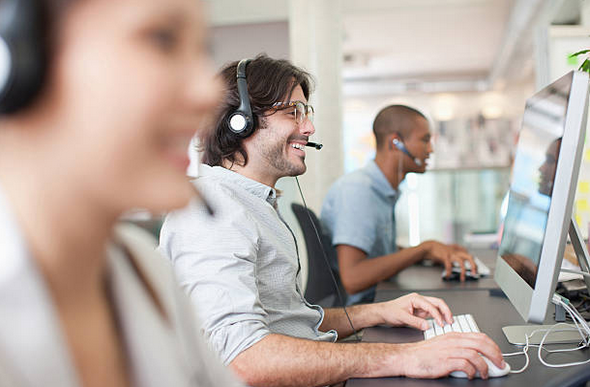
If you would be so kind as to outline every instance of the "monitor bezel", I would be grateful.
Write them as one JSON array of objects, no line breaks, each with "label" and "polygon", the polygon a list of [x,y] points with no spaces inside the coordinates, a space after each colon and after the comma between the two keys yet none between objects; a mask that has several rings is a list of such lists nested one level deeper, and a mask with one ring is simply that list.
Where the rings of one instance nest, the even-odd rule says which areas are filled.
[{"label": "monitor bezel", "polygon": [[[587,73],[571,71],[571,86],[567,105],[563,136],[556,171],[554,185],[537,273],[535,287],[531,287],[498,253],[496,261],[495,280],[525,321],[533,323],[543,323],[548,309],[549,302],[554,294],[564,252],[570,223],[581,161],[587,122],[588,86],[589,79]],[[554,82],[558,82],[562,79],[570,76],[570,72]],[[535,94],[536,96],[552,86],[552,84]],[[553,240],[557,243],[545,243]]]}]

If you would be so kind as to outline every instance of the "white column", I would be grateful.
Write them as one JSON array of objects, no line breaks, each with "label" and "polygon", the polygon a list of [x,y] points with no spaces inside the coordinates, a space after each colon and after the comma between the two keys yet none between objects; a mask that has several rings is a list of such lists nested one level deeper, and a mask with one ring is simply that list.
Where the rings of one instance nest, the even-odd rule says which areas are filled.
[{"label": "white column", "polygon": [[590,0],[582,0],[581,7],[581,18],[580,25],[585,26],[590,26]]},{"label": "white column", "polygon": [[[315,79],[315,87],[309,102],[315,107],[315,121],[316,133],[310,140],[323,143],[324,147],[320,152],[311,148],[306,148],[306,158],[307,172],[299,180],[309,208],[319,217],[323,199],[331,185],[343,172],[342,107],[342,83],[341,79],[342,51],[342,35],[341,0],[289,0],[289,29],[290,59],[294,64],[307,70]],[[282,178],[276,187],[283,191],[279,205],[281,213],[294,232],[298,243],[302,268],[303,288],[306,288],[308,266],[304,238],[301,230],[290,208],[292,202],[302,203],[294,178]]]},{"label": "white column", "polygon": [[342,137],[342,77],[341,73],[342,61],[342,7],[341,0],[289,0],[289,24],[291,61],[311,73],[315,81],[315,89],[310,100],[316,111],[314,123],[316,128],[316,133],[311,140],[321,142],[325,145],[321,152],[307,147],[306,154],[307,172],[299,179],[309,207],[319,215],[323,198],[330,186],[343,172]]}]

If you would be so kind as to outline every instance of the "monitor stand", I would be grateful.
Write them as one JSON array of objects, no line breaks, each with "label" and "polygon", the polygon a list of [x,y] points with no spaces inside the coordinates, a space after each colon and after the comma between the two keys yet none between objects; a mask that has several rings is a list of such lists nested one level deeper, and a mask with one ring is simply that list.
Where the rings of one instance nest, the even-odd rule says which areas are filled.
[{"label": "monitor stand", "polygon": [[[507,326],[502,328],[507,339],[511,344],[520,345],[526,345],[525,335],[529,335],[538,330],[543,330],[535,333],[529,340],[529,344],[539,344],[546,332],[546,330],[554,325],[524,325],[520,326]],[[578,227],[573,217],[570,222],[569,233],[570,239],[579,263],[581,270],[586,273],[590,273],[590,261],[588,251],[579,231]],[[544,342],[546,344],[569,343],[579,343],[582,339],[578,330],[564,330],[568,328],[564,326],[562,327],[556,327],[547,337]],[[590,278],[584,275],[584,282],[590,292]],[[563,312],[563,308],[556,305],[556,316]]]}]

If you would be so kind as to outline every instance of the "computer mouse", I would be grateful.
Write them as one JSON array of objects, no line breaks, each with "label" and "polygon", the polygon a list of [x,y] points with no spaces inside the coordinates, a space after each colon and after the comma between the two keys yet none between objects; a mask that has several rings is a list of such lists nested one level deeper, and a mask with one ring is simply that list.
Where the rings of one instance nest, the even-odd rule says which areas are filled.
[{"label": "computer mouse", "polygon": [[[511,369],[507,362],[506,365],[503,369],[499,368],[486,357],[482,356],[483,360],[485,361],[488,366],[488,377],[501,377],[507,375]],[[450,373],[450,377],[461,378],[466,378],[468,377],[466,373],[462,371],[454,371]],[[480,378],[479,372],[476,372],[475,377]]]}]

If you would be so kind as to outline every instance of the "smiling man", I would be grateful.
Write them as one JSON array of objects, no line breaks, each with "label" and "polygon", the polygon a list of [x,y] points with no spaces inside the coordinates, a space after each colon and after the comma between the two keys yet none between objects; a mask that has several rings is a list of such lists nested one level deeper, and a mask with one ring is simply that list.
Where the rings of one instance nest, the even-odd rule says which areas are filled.
[{"label": "smiling man", "polygon": [[[400,344],[335,343],[337,338],[351,335],[353,331],[342,309],[323,309],[306,301],[302,294],[297,244],[293,234],[278,212],[275,184],[279,178],[305,173],[305,146],[314,132],[312,107],[308,105],[311,86],[309,74],[286,61],[260,56],[254,59],[232,63],[222,70],[221,77],[226,87],[224,102],[219,108],[215,128],[199,132],[203,155],[200,174],[195,183],[216,210],[213,218],[197,204],[168,216],[161,232],[160,249],[172,262],[180,283],[204,318],[203,332],[210,345],[246,384],[253,386],[313,386],[333,384],[354,377],[372,377],[402,375],[414,377],[441,377],[455,370],[463,370],[473,377],[476,370],[487,377],[487,366],[478,352],[484,354],[500,367],[503,360],[498,347],[485,335],[452,333],[420,343]],[[432,316],[440,323],[453,320],[446,303],[439,299],[412,294],[389,302],[351,307],[349,313],[352,323],[358,329],[379,324],[412,326],[424,330],[427,326],[425,317]]]},{"label": "smiling man", "polygon": [[468,260],[475,269],[473,258],[464,248],[456,245],[447,245],[434,241],[427,241],[415,247],[399,249],[396,242],[395,207],[400,194],[398,187],[408,173],[425,173],[428,156],[432,153],[431,136],[428,121],[422,113],[406,105],[390,105],[381,110],[374,120],[373,129],[376,141],[376,157],[363,168],[342,177],[331,187],[323,203],[321,217],[324,227],[337,251],[337,265],[343,285],[349,295],[348,303],[371,302],[374,297],[374,286],[379,282],[387,279],[422,259],[429,259],[446,266],[448,273],[453,260],[462,266],[461,280],[465,280],[465,270],[463,261]]}]

